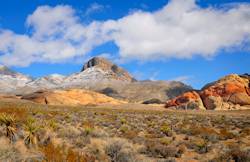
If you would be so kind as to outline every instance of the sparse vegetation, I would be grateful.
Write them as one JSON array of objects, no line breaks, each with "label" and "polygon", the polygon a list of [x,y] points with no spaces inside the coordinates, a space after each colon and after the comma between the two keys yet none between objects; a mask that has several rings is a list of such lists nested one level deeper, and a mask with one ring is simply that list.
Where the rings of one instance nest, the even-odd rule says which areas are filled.
[{"label": "sparse vegetation", "polygon": [[136,162],[140,161],[144,162],[167,161],[191,161],[191,160],[216,162],[225,160],[228,161],[249,161],[249,140],[250,136],[248,127],[250,120],[248,113],[235,112],[234,114],[222,112],[211,113],[187,111],[183,112],[179,111],[163,111],[150,110],[144,111],[131,109],[118,109],[98,108],[89,106],[83,107],[55,107],[57,106],[36,107],[36,104],[26,105],[9,103],[2,106],[0,102],[0,144],[5,143],[0,148],[0,161],[60,161],[93,162],[97,161],[102,162]]}]

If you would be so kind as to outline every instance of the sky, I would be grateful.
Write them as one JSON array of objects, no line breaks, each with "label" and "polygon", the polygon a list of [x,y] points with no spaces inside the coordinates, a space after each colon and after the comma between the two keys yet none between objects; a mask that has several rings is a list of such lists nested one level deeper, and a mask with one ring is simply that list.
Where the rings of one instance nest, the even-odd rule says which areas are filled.
[{"label": "sky", "polygon": [[249,0],[242,1],[230,0],[183,0],[125,0],[60,0],[9,0],[0,2],[0,63],[22,73],[35,77],[39,77],[55,73],[66,75],[80,71],[85,61],[94,56],[106,57],[129,71],[137,80],[172,80],[181,81],[198,89],[207,83],[211,82],[231,73],[241,74],[250,72],[250,4]]}]

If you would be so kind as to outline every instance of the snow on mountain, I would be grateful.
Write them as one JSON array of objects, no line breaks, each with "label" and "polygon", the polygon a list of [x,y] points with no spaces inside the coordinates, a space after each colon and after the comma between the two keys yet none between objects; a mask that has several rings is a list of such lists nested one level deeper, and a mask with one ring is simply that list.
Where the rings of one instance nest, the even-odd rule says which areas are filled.
[{"label": "snow on mountain", "polygon": [[0,68],[0,90],[1,92],[5,92],[7,93],[12,91],[20,87],[22,87],[26,85],[27,83],[32,81],[33,80],[29,77],[20,73],[15,72],[6,67],[1,65]]},{"label": "snow on mountain", "polygon": [[65,76],[58,74],[54,74],[47,76],[35,79],[35,80],[26,84],[26,86],[34,88],[42,88],[44,89],[55,88],[59,86],[64,82]]}]

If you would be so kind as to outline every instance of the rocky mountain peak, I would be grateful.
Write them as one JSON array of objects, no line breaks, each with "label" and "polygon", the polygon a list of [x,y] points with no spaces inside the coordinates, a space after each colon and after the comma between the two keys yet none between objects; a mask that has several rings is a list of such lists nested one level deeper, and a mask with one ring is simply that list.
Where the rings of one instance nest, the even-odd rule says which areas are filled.
[{"label": "rocky mountain peak", "polygon": [[104,70],[110,70],[114,64],[110,61],[105,58],[101,57],[93,57],[93,58],[86,62],[83,67],[82,70],[83,71],[89,68],[94,67],[98,67]]},{"label": "rocky mountain peak", "polygon": [[127,81],[135,81],[135,80],[127,71],[115,64],[105,58],[101,57],[94,57],[91,59],[86,63],[84,65],[82,69],[82,72],[86,71],[87,69],[94,68],[100,69],[106,72],[110,75],[110,79],[120,80]]}]

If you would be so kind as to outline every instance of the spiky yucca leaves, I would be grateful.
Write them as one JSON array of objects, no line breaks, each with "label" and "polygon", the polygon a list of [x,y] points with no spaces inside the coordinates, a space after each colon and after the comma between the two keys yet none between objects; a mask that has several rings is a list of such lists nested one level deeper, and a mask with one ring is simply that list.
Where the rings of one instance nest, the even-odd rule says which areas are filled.
[{"label": "spiky yucca leaves", "polygon": [[26,146],[30,147],[32,146],[36,146],[37,144],[37,131],[39,130],[39,126],[36,124],[35,119],[31,118],[29,118],[26,122],[24,126],[25,132],[26,130],[26,135],[24,141],[26,145]]},{"label": "spiky yucca leaves", "polygon": [[15,140],[16,126],[16,121],[15,116],[10,114],[3,113],[1,114],[0,115],[0,123],[1,125],[5,125],[6,135],[7,139],[8,137],[11,143],[12,142]]}]

